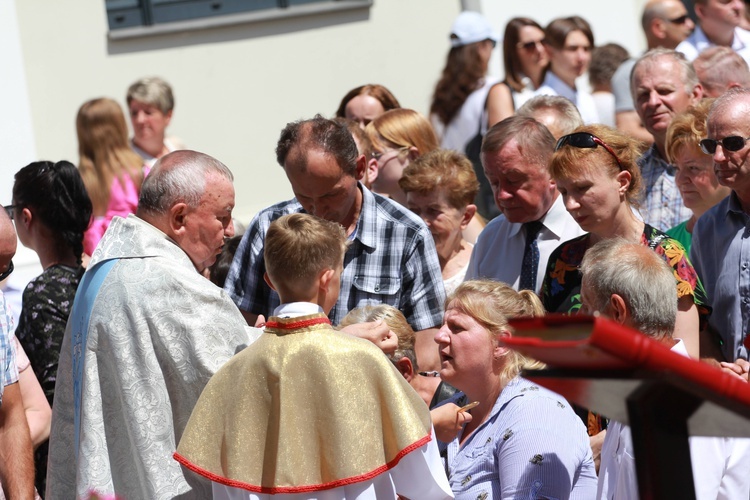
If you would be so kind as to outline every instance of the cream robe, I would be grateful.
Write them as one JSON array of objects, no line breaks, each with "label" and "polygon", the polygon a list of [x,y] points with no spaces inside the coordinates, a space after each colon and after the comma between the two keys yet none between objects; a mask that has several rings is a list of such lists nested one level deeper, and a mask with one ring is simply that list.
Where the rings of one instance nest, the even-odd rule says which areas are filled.
[{"label": "cream robe", "polygon": [[[46,499],[69,499],[88,496],[90,490],[109,495],[114,493],[127,500],[211,498],[211,483],[180,466],[172,457],[194,405],[208,380],[227,360],[257,338],[261,332],[248,326],[227,294],[198,273],[187,255],[167,235],[132,214],[127,219],[115,218],[94,254],[86,274],[106,274],[93,299],[90,314],[75,314],[85,287],[79,289],[62,346],[57,377],[50,444]],[[76,430],[74,383],[76,358],[82,360],[79,426]],[[117,259],[107,273],[109,259]],[[83,331],[86,316],[89,329]]]}]

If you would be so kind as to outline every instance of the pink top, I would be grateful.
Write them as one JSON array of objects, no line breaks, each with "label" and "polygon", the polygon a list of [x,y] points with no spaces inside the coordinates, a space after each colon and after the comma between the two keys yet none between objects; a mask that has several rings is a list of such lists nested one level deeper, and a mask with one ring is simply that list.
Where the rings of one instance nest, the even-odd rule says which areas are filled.
[{"label": "pink top", "polygon": [[[94,217],[88,229],[84,234],[84,252],[91,256],[105,232],[114,216],[126,217],[131,214],[136,212],[139,196],[139,192],[135,184],[129,175],[122,174],[123,183],[116,176],[112,182],[108,207],[105,215]],[[144,165],[143,169],[144,177],[150,172],[150,168]]]}]

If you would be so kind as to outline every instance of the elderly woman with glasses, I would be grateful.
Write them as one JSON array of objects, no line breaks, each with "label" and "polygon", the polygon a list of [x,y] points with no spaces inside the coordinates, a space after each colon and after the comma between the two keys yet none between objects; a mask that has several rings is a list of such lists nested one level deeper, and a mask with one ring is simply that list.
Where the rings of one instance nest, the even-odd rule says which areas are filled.
[{"label": "elderly woman with glasses", "polygon": [[550,256],[542,290],[543,303],[549,312],[576,313],[581,307],[581,278],[579,267],[587,249],[600,240],[617,237],[647,246],[659,254],[673,267],[679,300],[679,309],[674,336],[683,339],[692,357],[698,358],[699,311],[707,314],[705,291],[682,245],[662,232],[644,223],[636,213],[642,180],[636,161],[639,155],[639,149],[635,140],[611,128],[600,125],[579,127],[574,133],[562,137],[558,142],[549,167],[551,176],[556,183],[568,211],[587,234],[561,244]]},{"label": "elderly woman with glasses", "polygon": [[[667,234],[681,242],[689,254],[691,246],[693,229],[698,218],[728,195],[730,188],[720,185],[713,169],[713,159],[712,154],[715,150],[715,141],[706,140],[701,144],[709,153],[702,151],[700,144],[702,138],[707,136],[706,121],[709,109],[715,99],[705,99],[673,119],[667,131],[666,148],[667,159],[676,169],[675,181],[682,197],[684,205],[694,212],[689,219],[668,230]],[[733,144],[741,149],[744,145],[744,140]],[[734,145],[730,143],[730,148]]]}]

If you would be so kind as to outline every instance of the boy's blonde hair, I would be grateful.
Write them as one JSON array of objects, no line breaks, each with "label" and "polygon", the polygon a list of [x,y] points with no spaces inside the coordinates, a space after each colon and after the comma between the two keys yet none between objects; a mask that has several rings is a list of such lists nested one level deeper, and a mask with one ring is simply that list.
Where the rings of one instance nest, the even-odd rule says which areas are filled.
[{"label": "boy's blonde hair", "polygon": [[280,295],[296,290],[305,290],[312,286],[320,273],[326,269],[336,269],[343,264],[343,257],[348,245],[345,231],[341,225],[308,214],[296,213],[283,216],[271,223],[266,235],[264,253],[266,272]]}]

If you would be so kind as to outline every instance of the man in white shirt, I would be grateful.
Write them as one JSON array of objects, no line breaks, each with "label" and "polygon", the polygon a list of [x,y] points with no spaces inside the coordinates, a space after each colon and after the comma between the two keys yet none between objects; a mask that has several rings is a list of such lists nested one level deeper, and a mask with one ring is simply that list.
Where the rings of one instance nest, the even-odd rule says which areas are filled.
[{"label": "man in white shirt", "polygon": [[750,64],[750,32],[739,28],[740,23],[744,14],[744,2],[740,0],[694,0],[695,13],[698,18],[699,24],[690,36],[677,46],[676,50],[684,54],[689,61],[693,60],[705,49],[716,45],[729,47],[736,51]]},{"label": "man in white shirt", "polygon": [[[581,299],[584,313],[598,312],[619,323],[637,330],[684,356],[688,355],[683,341],[672,337],[677,310],[677,296],[673,271],[660,256],[646,246],[618,239],[602,240],[588,250],[581,265],[582,278]],[[707,437],[698,436],[689,438],[693,478],[697,499],[729,499],[747,498],[750,494],[750,443],[750,439]],[[639,496],[631,432],[629,426],[611,420],[602,448],[597,499],[631,500]]]},{"label": "man in white shirt", "polygon": [[555,139],[546,127],[530,117],[512,116],[493,126],[484,138],[481,155],[484,172],[491,185],[494,197],[501,214],[490,222],[480,235],[473,251],[466,279],[489,278],[505,282],[517,289],[540,290],[549,255],[563,242],[583,234],[582,230],[567,212],[554,182],[550,177],[547,167],[555,145]]}]

